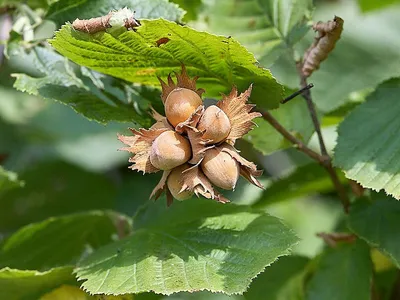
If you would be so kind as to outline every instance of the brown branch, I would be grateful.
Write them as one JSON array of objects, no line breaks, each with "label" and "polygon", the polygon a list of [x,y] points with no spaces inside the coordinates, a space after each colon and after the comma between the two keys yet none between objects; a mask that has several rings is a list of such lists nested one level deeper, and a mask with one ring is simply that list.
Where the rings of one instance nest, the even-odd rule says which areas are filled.
[{"label": "brown branch", "polygon": [[336,247],[339,242],[353,243],[357,238],[356,235],[347,233],[331,233],[319,232],[321,233],[317,233],[316,235],[324,240],[328,245],[332,247]]},{"label": "brown branch", "polygon": [[322,166],[326,169],[341,200],[345,212],[348,213],[350,202],[346,192],[337,175],[331,163],[331,159],[329,155],[323,155],[319,154],[308,147],[299,139],[293,135],[274,118],[270,112],[266,111],[260,111],[264,119],[280,133],[284,137],[289,141],[299,150],[318,162]]},{"label": "brown branch", "polygon": [[[311,96],[310,89],[305,89],[305,91],[301,94],[305,100],[317,135],[320,147],[320,150],[323,157],[326,158],[323,165],[327,171],[336,190],[341,200],[345,213],[348,213],[350,202],[349,198],[346,191],[344,187],[341,183],[333,167],[331,162],[331,158],[328,153],[326,147],[323,137],[320,124],[316,110]],[[307,88],[307,75],[302,72],[303,64],[300,62],[297,63],[297,68],[300,79],[300,84],[302,89]]]},{"label": "brown branch", "polygon": [[270,112],[266,111],[260,111],[260,112],[265,120],[270,123],[270,125],[274,127],[277,131],[289,141],[300,151],[304,153],[324,166],[327,158],[319,154],[308,147],[299,139],[294,136],[275,119]]}]

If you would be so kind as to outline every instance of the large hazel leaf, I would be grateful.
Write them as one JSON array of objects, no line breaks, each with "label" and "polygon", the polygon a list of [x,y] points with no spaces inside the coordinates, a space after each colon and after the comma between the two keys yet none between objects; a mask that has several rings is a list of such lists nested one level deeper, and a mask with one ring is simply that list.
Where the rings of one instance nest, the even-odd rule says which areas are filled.
[{"label": "large hazel leaf", "polygon": [[338,138],[333,161],[336,166],[342,168],[345,173],[346,177],[354,180],[360,183],[363,187],[371,188],[378,191],[382,189],[396,198],[400,199],[400,139],[397,137],[400,129],[400,104],[398,97],[400,90],[400,78],[395,78],[387,81],[378,86],[375,92],[368,96],[366,101],[360,105],[350,113],[340,125],[338,129]]},{"label": "large hazel leaf", "polygon": [[351,230],[374,247],[376,247],[389,256],[396,265],[400,268],[400,241],[399,237],[400,219],[400,203],[396,200],[381,193],[373,196],[373,202],[369,203],[365,201],[359,201],[351,207],[350,215],[348,221]]},{"label": "large hazel leaf", "polygon": [[282,98],[283,88],[278,84],[269,71],[258,66],[254,57],[233,38],[213,35],[205,32],[201,32],[166,20],[142,20],[136,31],[126,31],[121,34],[112,35],[106,32],[102,32],[90,35],[86,33],[76,31],[69,25],[64,25],[50,42],[56,50],[76,63],[93,69],[97,71],[133,82],[141,83],[145,85],[159,86],[157,76],[165,79],[173,71],[179,72],[183,63],[191,76],[199,76],[198,87],[205,88],[207,97],[220,97],[221,92],[226,93],[230,92],[232,85],[236,85],[240,91],[244,91],[252,82],[254,85],[251,100],[262,108],[276,108]]},{"label": "large hazel leaf", "polygon": [[76,270],[79,280],[86,280],[81,287],[92,293],[119,294],[152,291],[157,293],[168,294],[181,291],[191,291],[208,290],[214,292],[223,292],[228,294],[243,293],[255,276],[279,257],[288,254],[289,250],[298,240],[294,233],[280,222],[277,218],[270,216],[263,212],[232,205],[224,205],[204,199],[193,199],[188,201],[174,203],[168,210],[164,209],[162,214],[147,218],[135,223],[139,216],[135,218],[134,225],[139,226],[130,237],[97,250],[83,261]]},{"label": "large hazel leaf", "polygon": [[370,256],[370,250],[366,243],[358,239],[357,241],[349,244],[343,244],[336,247],[325,250],[321,257],[316,270],[307,287],[306,300],[318,300],[322,299],[327,300],[347,299],[356,300],[369,300],[371,287],[372,275],[372,264]]},{"label": "large hazel leaf", "polygon": [[304,278],[307,273],[306,271],[306,267],[309,262],[308,258],[300,256],[289,256],[281,258],[253,281],[248,290],[244,295],[246,300],[257,300],[261,299],[266,300],[279,300],[302,299],[304,295],[303,294]]},{"label": "large hazel leaf", "polygon": [[72,273],[73,269],[72,267],[58,267],[45,272],[41,272],[32,270],[21,270],[6,268],[0,269],[0,298],[10,300],[33,299],[37,299],[45,293],[64,284],[76,285],[77,283]]},{"label": "large hazel leaf", "polygon": [[223,1],[209,0],[204,2],[206,3],[206,8],[205,12],[210,30],[218,34],[231,35],[248,48],[263,65],[269,66],[286,50],[295,44],[309,29],[308,21],[310,21],[313,5],[312,0],[282,0],[278,1],[272,0],[227,0]]},{"label": "large hazel leaf", "polygon": [[48,269],[57,266],[76,263],[88,248],[87,247],[95,248],[111,242],[111,237],[116,231],[115,227],[109,214],[101,212],[89,212],[55,218],[50,218],[42,222],[28,225],[22,228],[1,243],[0,248],[0,267],[8,267],[22,269]]},{"label": "large hazel leaf", "polygon": [[109,11],[126,7],[130,8],[135,11],[135,17],[141,19],[141,18],[152,19],[159,18],[161,17],[173,21],[180,21],[185,13],[178,5],[168,2],[168,0],[115,0],[111,1],[107,0],[82,0],[78,1],[72,0],[58,0],[49,7],[46,18],[55,21],[58,26],[60,26],[66,22],[75,20],[76,18],[83,19],[88,19],[101,16],[106,15]]},{"label": "large hazel leaf", "polygon": [[78,72],[75,67],[62,56],[47,48],[37,46],[27,52],[18,43],[13,43],[7,47],[11,59],[23,59],[34,66],[39,74],[32,76],[25,74],[16,74],[12,75],[17,78],[13,86],[18,90],[30,94],[57,101],[69,106],[77,112],[83,115],[87,118],[105,124],[111,121],[128,122],[136,122],[142,125],[147,125],[151,124],[149,118],[141,115],[136,112],[132,103],[127,103],[123,97],[117,97],[113,95],[111,86],[101,89],[95,86],[89,79]]}]

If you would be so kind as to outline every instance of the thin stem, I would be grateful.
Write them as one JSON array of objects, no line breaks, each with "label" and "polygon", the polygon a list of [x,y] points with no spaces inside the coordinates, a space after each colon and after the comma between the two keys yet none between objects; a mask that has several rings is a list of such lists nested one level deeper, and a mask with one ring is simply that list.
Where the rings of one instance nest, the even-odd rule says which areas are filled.
[{"label": "thin stem", "polygon": [[266,111],[260,111],[260,112],[265,120],[271,124],[277,131],[289,141],[298,148],[298,150],[304,153],[318,162],[322,165],[326,165],[325,164],[326,157],[323,156],[314,151],[308,147],[299,139],[294,136],[275,119],[270,112]]},{"label": "thin stem", "polygon": [[345,212],[348,213],[350,202],[348,197],[346,191],[340,181],[331,163],[331,159],[329,155],[323,155],[319,154],[308,147],[300,140],[293,135],[285,128],[267,111],[260,111],[264,119],[272,126],[283,136],[294,145],[296,146],[298,150],[304,153],[322,165],[327,171],[335,188],[337,191],[342,203]]},{"label": "thin stem", "polygon": [[[336,190],[340,198],[345,212],[348,213],[350,202],[346,191],[344,187],[341,183],[338,177],[336,172],[332,166],[331,159],[327,151],[323,137],[319,120],[316,111],[315,106],[312,100],[310,89],[306,89],[302,95],[306,101],[311,118],[316,132],[318,137],[321,152],[322,156],[326,158],[323,165],[327,171]],[[302,64],[297,62],[297,68],[300,79],[301,88],[307,87],[307,76],[304,75],[302,71]]]},{"label": "thin stem", "polygon": [[302,88],[299,90],[295,92],[281,101],[281,104],[284,104],[288,102],[293,99],[299,95],[304,93],[307,89],[308,90],[315,86],[311,83],[306,86],[307,87]]},{"label": "thin stem", "polygon": [[[317,113],[315,107],[315,106],[312,100],[311,94],[309,89],[306,89],[302,94],[303,97],[306,101],[308,108],[315,130],[317,134],[322,155],[328,155],[324,140],[322,135],[321,128]],[[298,74],[299,72],[300,82],[301,88],[303,89],[307,87],[307,78],[302,72],[302,64],[298,62],[297,66]]]}]

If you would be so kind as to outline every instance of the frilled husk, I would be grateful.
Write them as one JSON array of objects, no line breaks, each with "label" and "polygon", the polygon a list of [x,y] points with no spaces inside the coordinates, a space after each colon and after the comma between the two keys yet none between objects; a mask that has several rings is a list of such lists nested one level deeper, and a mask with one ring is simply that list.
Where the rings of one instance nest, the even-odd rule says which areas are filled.
[{"label": "frilled husk", "polygon": [[130,157],[129,160],[132,164],[129,168],[140,171],[144,173],[152,173],[160,171],[150,163],[150,153],[151,147],[153,142],[159,135],[168,130],[165,128],[155,129],[151,129],[147,130],[142,128],[138,130],[134,129],[130,129],[134,135],[130,136],[118,135],[118,139],[125,144],[129,146],[120,149],[120,150],[129,152],[134,154],[134,156]]},{"label": "frilled husk", "polygon": [[196,89],[196,82],[199,77],[198,76],[194,77],[191,79],[188,75],[186,69],[184,65],[182,65],[182,69],[181,74],[175,73],[176,79],[177,79],[177,83],[174,82],[171,76],[172,75],[168,75],[168,83],[165,83],[162,79],[158,77],[159,80],[161,84],[162,89],[162,93],[161,98],[163,102],[164,104],[168,96],[174,89],[179,88],[186,88],[191,90],[197,93],[200,97],[204,93],[204,89],[200,88],[201,89]]},{"label": "frilled husk", "polygon": [[251,86],[244,92],[239,95],[236,87],[234,86],[228,96],[224,96],[222,100],[217,103],[218,107],[225,112],[229,119],[231,124],[231,131],[225,141],[233,146],[236,140],[242,137],[254,128],[255,124],[252,120],[257,117],[261,117],[261,113],[257,112],[250,112],[256,106],[251,104],[246,104],[251,94],[252,86]]}]

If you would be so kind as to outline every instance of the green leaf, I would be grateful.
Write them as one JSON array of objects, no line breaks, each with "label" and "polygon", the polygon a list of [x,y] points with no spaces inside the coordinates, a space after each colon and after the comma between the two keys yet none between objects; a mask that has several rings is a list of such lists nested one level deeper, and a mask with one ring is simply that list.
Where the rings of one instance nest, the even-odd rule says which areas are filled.
[{"label": "green leaf", "polygon": [[311,300],[318,300],[322,299],[327,300],[345,299],[358,300],[370,300],[370,293],[372,277],[372,265],[369,248],[363,241],[358,240],[355,242],[338,245],[337,247],[325,250],[320,260],[316,270],[307,287],[306,299]]},{"label": "green leaf", "polygon": [[46,18],[54,21],[59,27],[66,22],[73,22],[76,18],[83,19],[88,19],[105,15],[112,10],[120,9],[124,7],[132,8],[135,12],[135,18],[140,19],[151,19],[162,18],[173,21],[180,22],[185,12],[176,4],[168,2],[168,0],[116,0],[112,1],[104,0],[82,0],[78,1],[72,0],[60,0],[49,7]]},{"label": "green leaf", "polygon": [[151,208],[156,205],[149,205],[148,214],[150,218],[141,218],[142,222],[137,222],[140,214],[135,217],[134,224],[137,228],[130,237],[97,250],[83,261],[76,270],[79,280],[86,280],[82,285],[84,289],[95,294],[102,293],[111,294],[138,293],[152,290],[157,293],[168,294],[181,291],[197,291],[205,289],[214,292],[223,292],[228,294],[243,293],[253,278],[280,256],[287,255],[289,250],[298,240],[294,233],[285,226],[276,218],[259,211],[249,210],[248,208],[231,205],[223,205],[209,200],[193,199],[188,201],[174,203],[168,210],[164,208],[151,217]]},{"label": "green leaf", "polygon": [[306,266],[309,261],[309,259],[299,256],[289,256],[287,257],[282,257],[253,281],[248,290],[244,295],[246,300],[256,300],[260,299],[269,300],[278,300],[301,299],[303,294],[302,287],[303,289],[303,282]]},{"label": "green leaf", "polygon": [[[309,113],[306,103],[300,99],[298,99],[280,106],[279,109],[271,111],[271,113],[284,127],[297,137],[306,142],[310,139],[314,131],[314,128],[310,117],[308,117]],[[253,145],[255,149],[266,155],[281,149],[293,146],[267,122],[261,118],[257,118],[254,122],[258,125],[244,137],[248,141]],[[292,90],[286,90],[285,96],[291,95]]]},{"label": "green leaf", "polygon": [[14,188],[20,187],[24,187],[24,182],[18,179],[18,177],[16,173],[9,171],[5,170],[1,165],[0,168],[0,193],[3,193]]},{"label": "green leaf", "polygon": [[16,189],[8,191],[0,196],[0,231],[7,231],[14,230],[29,223],[41,221],[49,217],[65,214],[94,209],[112,209],[115,205],[116,190],[114,185],[102,175],[89,172],[69,164],[62,162],[49,162],[47,163],[38,164],[21,174],[21,178],[26,182],[25,189]]},{"label": "green leaf", "polygon": [[61,267],[59,268],[55,268],[45,272],[26,270],[20,270],[5,268],[0,270],[0,298],[10,300],[20,300],[37,299],[45,293],[64,284],[76,285],[77,283],[72,273],[72,267]]},{"label": "green leaf", "polygon": [[214,33],[232,36],[249,49],[263,65],[269,66],[285,51],[289,49],[308,32],[309,26],[307,23],[311,18],[311,14],[313,7],[313,0],[283,0],[279,1],[269,0],[264,1],[256,0],[226,0],[224,1],[207,1],[205,13],[208,21],[210,30]]},{"label": "green leaf", "polygon": [[385,8],[391,5],[395,4],[399,4],[399,1],[397,0],[383,0],[379,1],[371,0],[358,0],[358,3],[360,7],[363,12],[368,12],[379,9]]},{"label": "green leaf", "polygon": [[[55,49],[76,63],[93,69],[100,72],[130,81],[152,86],[159,86],[158,76],[166,80],[167,75],[173,71],[180,72],[182,64],[186,65],[189,75],[194,76],[199,76],[198,87],[205,88],[207,97],[220,97],[220,92],[229,93],[233,85],[237,86],[240,91],[244,91],[252,82],[254,85],[251,100],[262,108],[276,108],[282,98],[283,87],[278,84],[269,71],[258,66],[253,56],[246,49],[233,39],[202,32],[164,20],[143,20],[141,25],[136,32],[128,31],[116,36],[103,32],[91,35],[73,30],[70,25],[64,25],[50,42]],[[157,47],[157,40],[168,38],[167,42]]]},{"label": "green leaf", "polygon": [[38,269],[43,270],[62,265],[68,265],[76,263],[90,248],[96,248],[111,241],[111,235],[115,233],[115,227],[112,221],[112,216],[110,213],[98,212],[89,212],[48,219],[39,223],[33,223],[22,228],[0,244],[0,267],[7,267],[23,269]]},{"label": "green leaf", "polygon": [[[258,208],[262,208],[271,204],[274,203],[298,197],[309,195],[316,193],[323,193],[333,191],[335,189],[329,175],[325,169],[318,164],[312,163],[297,168],[293,173],[284,178],[277,180],[268,186],[266,188],[262,195],[257,202],[253,204],[253,207]],[[344,184],[347,180],[343,175],[338,173],[340,179]]]},{"label": "green leaf", "polygon": [[30,60],[41,74],[38,79],[25,74],[13,74],[16,79],[14,86],[17,90],[48,99],[57,101],[69,106],[87,118],[105,124],[111,121],[127,122],[131,122],[135,121],[142,125],[147,125],[151,124],[149,117],[142,116],[136,112],[132,104],[126,103],[123,99],[119,99],[111,94],[107,94],[105,89],[101,91],[92,83],[77,72],[76,67],[69,63],[65,58],[46,48],[40,47],[35,47],[27,54],[23,48],[16,44],[9,45],[9,52],[11,57],[19,57]]},{"label": "green leaf", "polygon": [[400,221],[399,217],[400,213],[400,202],[381,193],[379,194],[374,194],[372,203],[369,203],[363,199],[352,205],[348,221],[350,229],[360,237],[368,242],[371,246],[376,247],[389,256],[396,265],[400,268],[400,241],[398,237],[398,230],[400,226]]},{"label": "green leaf", "polygon": [[201,0],[171,0],[170,2],[176,3],[177,4],[186,11],[183,20],[184,21],[186,22],[192,20],[196,20],[199,12],[200,8],[202,8],[202,4],[203,4]]},{"label": "green leaf", "polygon": [[400,129],[400,118],[397,117],[400,113],[400,103],[397,96],[400,92],[400,78],[395,78],[382,83],[375,92],[368,96],[366,101],[360,105],[349,114],[341,124],[338,129],[338,138],[334,156],[334,164],[338,167],[342,168],[348,178],[352,179],[360,183],[364,187],[371,188],[378,191],[382,189],[396,198],[400,198],[400,153],[398,150],[400,147],[400,139],[397,138],[397,134]]}]

